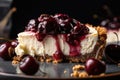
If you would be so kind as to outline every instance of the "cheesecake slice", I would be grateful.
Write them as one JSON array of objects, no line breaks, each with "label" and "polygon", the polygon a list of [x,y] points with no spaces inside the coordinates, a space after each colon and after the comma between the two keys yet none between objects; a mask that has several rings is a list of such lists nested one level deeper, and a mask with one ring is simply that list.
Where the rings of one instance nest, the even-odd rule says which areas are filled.
[{"label": "cheesecake slice", "polygon": [[[85,62],[87,58],[96,57],[96,55],[98,55],[98,59],[101,59],[106,42],[106,29],[100,26],[94,27],[91,25],[87,24],[83,24],[76,20],[72,18],[65,14],[57,14],[53,16],[51,15],[46,14],[42,14],[38,19],[33,19],[29,22],[24,31],[18,34],[18,38],[17,38],[19,43],[15,49],[16,56],[15,56],[14,60],[17,58],[21,58],[25,55],[30,55],[36,58],[37,60],[42,61],[54,61],[59,62],[63,61],[76,62]],[[100,52],[99,53],[99,54],[96,53]]]}]

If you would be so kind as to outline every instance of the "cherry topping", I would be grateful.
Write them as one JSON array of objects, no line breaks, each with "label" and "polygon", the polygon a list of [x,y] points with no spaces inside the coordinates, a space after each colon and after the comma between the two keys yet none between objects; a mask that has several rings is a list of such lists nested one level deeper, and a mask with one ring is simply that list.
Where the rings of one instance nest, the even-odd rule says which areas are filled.
[{"label": "cherry topping", "polygon": [[38,33],[37,32],[36,37],[38,41],[43,41],[44,37],[45,39],[46,34]]},{"label": "cherry topping", "polygon": [[84,25],[83,25],[78,21],[69,17],[68,15],[64,14],[55,14],[54,16],[46,14],[42,14],[37,20],[35,19],[30,20],[26,28],[26,31],[30,31],[37,32],[44,34],[62,34],[66,33],[67,34],[72,34],[70,33],[77,35],[75,34],[84,35],[88,33],[88,28]]},{"label": "cherry topping", "polygon": [[46,34],[47,33],[48,34],[52,34],[58,32],[56,30],[58,29],[58,25],[54,17],[50,15],[44,14],[42,15],[38,18],[39,22],[38,27],[39,32],[43,32],[41,33]]},{"label": "cherry topping", "polygon": [[14,49],[11,44],[11,42],[7,42],[0,45],[0,57],[4,59],[5,60],[11,60],[12,58],[15,54],[14,53]]},{"label": "cherry topping", "polygon": [[58,19],[64,20],[69,19],[69,16],[65,14],[55,14],[55,16],[54,17]]},{"label": "cherry topping", "polygon": [[78,22],[76,26],[74,28],[72,33],[75,34],[79,35],[80,36],[87,34],[88,34],[89,30],[85,25],[81,24]]},{"label": "cherry topping", "polygon": [[28,75],[33,75],[37,72],[39,68],[39,64],[36,59],[31,56],[27,56],[26,58],[25,56],[19,64],[19,67],[22,72]]},{"label": "cherry topping", "polygon": [[59,60],[64,59],[64,55],[58,51],[56,51],[53,55],[53,59],[55,60]]},{"label": "cherry topping", "polygon": [[34,19],[31,19],[28,24],[26,28],[26,31],[30,31],[35,32],[37,31],[37,25],[38,21]]},{"label": "cherry topping", "polygon": [[70,33],[74,26],[71,24],[71,20],[73,19],[69,18],[69,16],[65,14],[57,14],[53,17],[55,17],[60,27],[59,28],[62,34],[63,33]]},{"label": "cherry topping", "polygon": [[106,67],[105,63],[96,59],[92,58],[91,58],[87,60],[85,64],[85,68],[86,72],[90,75],[98,75],[105,72],[106,68]]}]

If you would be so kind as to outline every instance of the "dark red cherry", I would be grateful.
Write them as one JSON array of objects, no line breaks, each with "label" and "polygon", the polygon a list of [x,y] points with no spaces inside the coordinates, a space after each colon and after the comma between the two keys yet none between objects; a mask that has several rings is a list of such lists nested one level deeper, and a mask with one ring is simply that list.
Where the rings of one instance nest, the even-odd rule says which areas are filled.
[{"label": "dark red cherry", "polygon": [[89,29],[84,25],[78,22],[74,28],[72,32],[72,34],[76,34],[80,36],[82,36],[88,33],[89,31]]},{"label": "dark red cherry", "polygon": [[110,44],[106,46],[105,51],[105,57],[108,62],[113,63],[119,63],[120,61],[120,45],[112,44]]},{"label": "dark red cherry", "polygon": [[118,34],[115,32],[114,31],[115,36],[116,34],[117,40],[116,44],[112,44],[112,43],[107,45],[105,49],[105,54],[104,54],[107,61],[110,62],[115,63],[119,63],[120,61],[120,51],[119,38]]},{"label": "dark red cherry", "polygon": [[11,45],[11,42],[7,42],[0,45],[0,57],[4,59],[5,60],[11,60],[14,55],[14,49]]},{"label": "dark red cherry", "polygon": [[79,43],[79,39],[78,36],[77,36],[73,34],[67,34],[67,38],[66,38],[68,43],[72,45],[77,45]]},{"label": "dark red cherry", "polygon": [[64,14],[57,14],[54,16],[57,21],[59,25],[59,29],[61,33],[70,33],[73,27],[74,27],[72,23],[73,18],[72,20],[68,15]]},{"label": "dark red cherry", "polygon": [[37,30],[38,21],[34,19],[31,19],[28,24],[26,28],[26,31],[29,31],[36,32]]},{"label": "dark red cherry", "polygon": [[34,75],[39,69],[39,64],[35,58],[31,56],[27,56],[23,58],[19,64],[19,67],[22,72],[28,75]]},{"label": "dark red cherry", "polygon": [[58,26],[57,22],[53,16],[45,14],[41,15],[38,19],[39,21],[38,28],[39,32],[44,34],[48,33],[46,34],[53,34],[57,33]]},{"label": "dark red cherry", "polygon": [[106,69],[106,67],[105,63],[99,60],[92,58],[91,58],[87,60],[85,64],[85,68],[86,72],[90,75],[98,75],[102,73],[105,73]]}]

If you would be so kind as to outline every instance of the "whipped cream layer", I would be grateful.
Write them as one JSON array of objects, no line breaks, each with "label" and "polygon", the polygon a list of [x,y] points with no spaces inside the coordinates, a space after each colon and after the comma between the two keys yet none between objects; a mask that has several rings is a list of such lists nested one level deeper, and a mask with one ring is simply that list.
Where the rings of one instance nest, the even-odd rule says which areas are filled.
[{"label": "whipped cream layer", "polygon": [[95,31],[95,28],[88,26],[90,27],[86,26],[89,28],[89,34],[85,35],[83,39],[80,38],[80,42],[78,44],[80,45],[74,46],[72,45],[67,42],[66,39],[65,34],[59,34],[56,36],[50,35],[46,35],[42,41],[40,41],[36,38],[36,34],[38,34],[30,31],[22,32],[18,34],[18,38],[17,38],[19,43],[17,47],[16,46],[15,51],[16,55],[22,56],[26,54],[32,55],[33,56],[37,55],[38,56],[42,56],[46,54],[50,55],[48,56],[54,56],[52,55],[58,52],[62,52],[62,54],[67,56],[71,55],[69,56],[79,55],[83,55],[91,53],[94,49],[98,39],[98,33],[96,29]]}]

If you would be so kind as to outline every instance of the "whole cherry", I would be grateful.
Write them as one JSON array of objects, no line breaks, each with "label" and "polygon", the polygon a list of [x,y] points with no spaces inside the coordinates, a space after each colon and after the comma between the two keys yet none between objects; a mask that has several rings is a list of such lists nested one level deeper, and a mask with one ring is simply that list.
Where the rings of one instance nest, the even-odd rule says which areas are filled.
[{"label": "whole cherry", "polygon": [[120,48],[119,41],[118,34],[114,32],[115,36],[116,34],[117,40],[116,44],[112,44],[112,43],[107,45],[105,49],[105,54],[104,55],[106,59],[109,63],[119,63],[120,61]]},{"label": "whole cherry", "polygon": [[90,75],[98,75],[105,72],[106,68],[106,67],[105,63],[101,61],[94,58],[91,58],[87,60],[85,64],[85,68],[86,72]]},{"label": "whole cherry", "polygon": [[86,61],[85,66],[85,71],[90,75],[98,75],[102,73],[105,73],[106,69],[106,65],[104,61],[100,60],[98,60],[98,58],[99,50],[103,47],[101,46],[98,50],[96,54],[95,58],[90,58]]},{"label": "whole cherry", "polygon": [[11,60],[12,58],[15,54],[14,53],[14,49],[11,44],[11,42],[7,42],[0,45],[0,57],[4,59],[5,60]]},{"label": "whole cherry", "polygon": [[19,64],[19,67],[22,72],[28,75],[34,75],[39,69],[39,64],[35,58],[31,56],[27,56],[23,58]]}]

